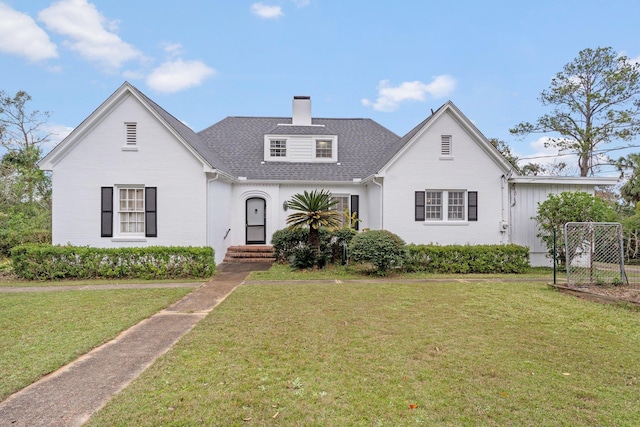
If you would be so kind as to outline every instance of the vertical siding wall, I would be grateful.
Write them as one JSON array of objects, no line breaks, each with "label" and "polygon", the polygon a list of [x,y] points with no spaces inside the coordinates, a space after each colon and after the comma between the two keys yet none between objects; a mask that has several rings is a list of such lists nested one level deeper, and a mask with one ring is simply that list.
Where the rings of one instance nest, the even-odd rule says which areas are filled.
[{"label": "vertical siding wall", "polygon": [[[55,166],[53,174],[54,193],[53,198],[53,244],[64,244],[87,245],[100,247],[166,245],[184,245],[201,246],[206,245],[206,179],[201,163],[158,122],[136,99],[129,95],[88,132]],[[100,187],[128,184],[157,187],[157,215],[158,237],[132,242],[100,237]],[[125,141],[124,122],[137,122],[137,151],[122,151]],[[114,237],[118,230],[117,211],[114,211]]]},{"label": "vertical siding wall", "polygon": [[548,198],[550,194],[558,194],[564,192],[571,192],[578,191],[587,192],[593,195],[593,186],[582,185],[556,184],[517,183],[510,185],[510,213],[512,226],[511,229],[511,241],[516,244],[530,247],[531,264],[535,266],[552,266],[551,259],[547,257],[547,248],[537,236],[539,232],[536,221],[532,218],[536,216],[539,203],[543,202]]},{"label": "vertical siding wall", "polygon": [[[444,114],[423,133],[416,136],[416,140],[392,165],[384,174],[384,228],[399,235],[408,243],[427,244],[496,244],[508,242],[508,234],[501,231],[500,222],[508,218],[507,185],[503,177],[503,172],[491,158],[450,114]],[[478,221],[414,221],[414,192],[428,190],[462,190],[478,192]],[[450,135],[452,144],[452,159],[441,160],[441,135]],[[467,205],[465,199],[465,219]]]}]

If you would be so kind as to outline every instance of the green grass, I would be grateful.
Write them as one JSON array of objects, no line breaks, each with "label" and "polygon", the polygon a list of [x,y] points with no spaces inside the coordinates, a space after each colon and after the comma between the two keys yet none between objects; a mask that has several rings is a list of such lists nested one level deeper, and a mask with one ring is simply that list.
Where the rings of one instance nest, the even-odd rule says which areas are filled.
[{"label": "green grass", "polygon": [[203,283],[208,281],[208,278],[171,279],[156,280],[134,279],[89,279],[67,280],[50,280],[44,281],[24,280],[18,279],[13,277],[0,277],[0,287],[40,287],[63,286],[75,286],[98,285],[128,284],[163,283]]},{"label": "green grass", "polygon": [[[322,269],[308,270],[294,270],[287,264],[281,264],[276,263],[267,271],[253,271],[248,278],[250,280],[343,280],[356,279],[379,278],[375,274],[373,275],[367,270],[357,266],[343,266],[331,264]],[[441,274],[425,273],[407,273],[391,272],[387,278],[396,279],[409,278],[413,279],[420,278],[510,278],[519,277],[548,278],[552,281],[553,271],[551,268],[538,267],[531,267],[523,275],[511,274],[459,274],[455,275],[449,274],[445,275]]]},{"label": "green grass", "polygon": [[71,361],[95,347],[113,338],[120,332],[172,303],[193,290],[189,288],[167,289],[50,292],[44,293],[0,293],[0,400]]},{"label": "green grass", "polygon": [[638,350],[640,346],[640,315],[616,306],[601,305],[560,294],[540,283],[429,283],[409,284],[383,282],[363,284],[256,285],[239,287],[188,335],[91,419],[89,426],[185,426],[189,425],[254,426],[280,425],[295,426],[623,426],[640,425]]}]

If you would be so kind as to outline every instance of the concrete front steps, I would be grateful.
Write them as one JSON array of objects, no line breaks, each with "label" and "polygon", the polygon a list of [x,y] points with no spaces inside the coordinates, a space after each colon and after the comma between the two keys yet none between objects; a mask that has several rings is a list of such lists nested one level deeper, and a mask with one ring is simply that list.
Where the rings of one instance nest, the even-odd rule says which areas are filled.
[{"label": "concrete front steps", "polygon": [[242,246],[230,246],[227,250],[223,262],[274,262],[275,260],[273,252],[273,247],[270,245],[244,245]]}]

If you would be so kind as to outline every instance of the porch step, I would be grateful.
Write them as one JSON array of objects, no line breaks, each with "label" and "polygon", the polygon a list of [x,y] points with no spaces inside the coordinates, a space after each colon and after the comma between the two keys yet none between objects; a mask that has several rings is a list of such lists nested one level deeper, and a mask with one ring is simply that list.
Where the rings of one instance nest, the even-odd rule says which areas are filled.
[{"label": "porch step", "polygon": [[274,262],[275,258],[273,252],[273,247],[270,245],[245,245],[243,246],[230,246],[227,250],[223,262]]}]

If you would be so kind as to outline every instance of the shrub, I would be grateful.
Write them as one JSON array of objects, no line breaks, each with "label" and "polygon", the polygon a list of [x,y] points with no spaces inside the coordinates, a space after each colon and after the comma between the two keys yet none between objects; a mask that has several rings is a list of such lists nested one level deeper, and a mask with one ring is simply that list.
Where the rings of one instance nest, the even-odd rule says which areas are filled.
[{"label": "shrub", "polygon": [[318,262],[323,263],[318,258],[317,260],[315,251],[308,243],[304,243],[293,249],[289,262],[292,268],[297,270],[308,269],[313,268]]},{"label": "shrub", "polygon": [[273,233],[271,242],[273,246],[274,256],[278,262],[287,262],[293,254],[295,249],[308,241],[308,230],[302,229],[284,228]]},{"label": "shrub", "polygon": [[[308,229],[292,228],[286,228],[277,231],[272,235],[271,244],[273,245],[274,255],[278,262],[291,262],[292,258],[295,254],[301,255],[300,251],[300,247],[308,245]],[[320,255],[317,261],[318,266],[324,265],[327,261],[334,262],[338,262],[342,257],[342,246],[349,243],[352,237],[358,233],[355,230],[346,228],[330,231],[324,227],[319,230],[320,242]]]},{"label": "shrub", "polygon": [[113,278],[169,279],[195,277],[210,277],[215,271],[215,264],[212,247],[157,247],[131,248],[100,248],[69,246],[31,245],[22,245],[12,249],[13,271],[21,278],[32,280],[74,279]]},{"label": "shrub", "polygon": [[523,273],[529,266],[529,251],[527,247],[512,244],[506,245],[450,245],[446,246],[430,245],[418,245],[412,244],[407,246],[407,260],[404,267],[408,271],[417,271],[435,273]]},{"label": "shrub", "polygon": [[393,267],[402,265],[405,255],[405,243],[400,237],[386,230],[371,230],[360,233],[353,237],[349,246],[350,260],[356,263],[370,263],[376,267],[376,272],[381,275],[385,274]]}]

